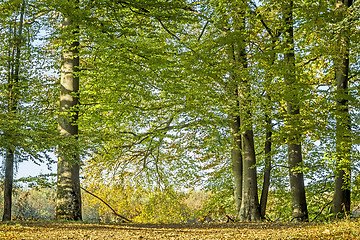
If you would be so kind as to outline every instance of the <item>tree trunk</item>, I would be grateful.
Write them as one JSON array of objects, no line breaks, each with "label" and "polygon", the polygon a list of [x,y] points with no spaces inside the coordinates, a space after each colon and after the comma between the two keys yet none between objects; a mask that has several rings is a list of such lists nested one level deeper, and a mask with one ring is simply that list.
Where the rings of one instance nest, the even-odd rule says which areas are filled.
[{"label": "tree trunk", "polygon": [[[302,164],[301,143],[298,144],[290,143],[288,145],[288,159],[289,169],[290,181],[292,200],[292,216],[294,221],[300,222],[304,222],[308,221],[308,215],[306,199],[305,192],[304,179],[303,174],[301,168]],[[300,170],[298,169],[300,166]]]},{"label": "tree trunk", "polygon": [[271,154],[272,146],[271,148],[272,142],[271,144],[272,129],[272,125],[271,120],[267,114],[266,114],[265,118],[266,124],[266,128],[265,145],[264,149],[265,155],[265,162],[264,177],[262,191],[260,201],[260,207],[261,219],[265,219],[266,208],[270,184],[271,166],[271,161],[272,157]]},{"label": "tree trunk", "polygon": [[242,191],[243,175],[242,177],[243,171],[243,167],[241,147],[240,121],[240,117],[231,115],[230,118],[231,123],[230,124],[230,129],[233,136],[232,135],[233,145],[231,151],[231,157],[232,169],[234,177],[234,195],[237,213],[239,213],[242,200]]},{"label": "tree trunk", "polygon": [[239,72],[244,65],[241,61],[240,58],[241,53],[239,49],[239,44],[236,42],[232,42],[231,45],[228,56],[232,61],[230,62],[232,69],[230,75],[231,84],[229,85],[230,91],[233,96],[230,106],[231,112],[229,113],[230,129],[232,135],[231,158],[232,170],[234,178],[234,196],[236,208],[237,216],[235,217],[239,218],[240,209],[242,201],[243,181],[243,163],[242,150],[241,127],[241,121],[240,116],[241,112],[240,101],[241,101],[239,93],[239,83],[241,79]]},{"label": "tree trunk", "polygon": [[255,164],[256,164],[254,144],[253,137],[253,133],[252,129],[247,129],[242,132],[242,136],[243,162],[243,189],[241,206],[239,215],[240,221],[258,221],[261,219],[259,202],[258,198],[257,177]]},{"label": "tree trunk", "polygon": [[339,217],[345,213],[350,211],[350,194],[351,172],[351,166],[350,153],[351,149],[350,136],[350,118],[348,108],[348,90],[348,74],[349,60],[346,56],[343,62],[343,66],[338,66],[336,72],[337,89],[336,120],[336,161],[335,184],[335,188],[332,207],[332,212]]},{"label": "tree trunk", "polygon": [[6,153],[5,165],[5,169],[4,190],[4,208],[2,221],[9,221],[11,220],[12,202],[12,197],[13,179],[14,159],[14,152],[9,148]]},{"label": "tree trunk", "polygon": [[244,33],[246,30],[246,14],[248,6],[245,0],[240,2],[234,3],[234,9],[236,9],[234,28],[238,37],[233,44],[234,48],[234,62],[236,78],[235,80],[238,93],[239,113],[241,140],[242,160],[242,188],[241,201],[239,213],[239,221],[260,221],[260,208],[258,195],[255,152],[253,136],[251,105],[250,94],[251,88],[247,72],[248,65],[247,60],[246,45],[246,41]]},{"label": "tree trunk", "polygon": [[[344,217],[346,212],[350,212],[350,196],[351,192],[350,188],[351,180],[351,141],[350,137],[351,127],[351,121],[349,113],[348,104],[349,94],[348,90],[349,60],[349,47],[350,41],[348,37],[348,30],[346,31],[341,31],[339,34],[338,47],[339,45],[339,54],[335,60],[335,76],[337,84],[336,107],[336,161],[335,182],[335,186],[332,207],[332,213],[337,217]],[[352,5],[352,0],[343,0],[344,7],[347,8]],[[343,18],[346,16],[340,16]]]},{"label": "tree trunk", "polygon": [[63,21],[63,25],[65,29],[72,29],[71,33],[67,30],[67,34],[72,34],[68,40],[64,40],[64,45],[62,52],[61,79],[60,108],[60,112],[58,122],[58,131],[61,137],[61,143],[58,148],[59,152],[58,158],[57,181],[56,219],[77,220],[82,220],[80,181],[79,177],[80,163],[79,150],[77,145],[78,125],[77,126],[79,100],[78,96],[79,92],[79,77],[76,75],[79,70],[79,60],[78,53],[79,41],[77,36],[78,32],[78,27],[74,26],[70,18],[65,17]]},{"label": "tree trunk", "polygon": [[299,221],[301,222],[308,221],[308,214],[306,201],[304,180],[302,168],[301,132],[299,128],[302,124],[299,120],[300,110],[299,103],[300,105],[299,94],[300,90],[298,89],[297,78],[295,71],[294,37],[293,34],[293,1],[284,2],[284,17],[286,29],[285,34],[285,50],[284,57],[286,69],[285,76],[285,81],[287,85],[287,93],[286,97],[287,103],[288,125],[289,129],[288,144],[288,159],[290,182],[292,201],[292,216],[294,221]]},{"label": "tree trunk", "polygon": [[[19,22],[18,33],[16,33],[16,22],[14,22],[14,45],[12,46],[13,50],[9,55],[10,57],[9,63],[8,92],[9,95],[8,100],[8,114],[15,119],[18,106],[20,85],[19,87],[20,62],[22,39],[23,24],[25,8],[25,1],[22,1],[20,9],[20,17]],[[14,146],[11,146],[11,141],[7,147],[5,159],[4,194],[4,202],[3,221],[11,221],[12,203],[13,177],[14,161],[15,159]],[[13,131],[11,130],[6,133],[7,137],[11,138],[17,129],[13,129]],[[10,37],[9,39],[9,45],[11,42]]]}]

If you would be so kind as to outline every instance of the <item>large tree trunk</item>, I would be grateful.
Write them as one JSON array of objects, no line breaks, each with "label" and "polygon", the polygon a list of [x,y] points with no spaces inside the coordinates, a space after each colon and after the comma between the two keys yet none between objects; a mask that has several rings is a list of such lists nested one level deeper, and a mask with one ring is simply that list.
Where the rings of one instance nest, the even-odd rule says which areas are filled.
[{"label": "large tree trunk", "polygon": [[242,133],[242,138],[243,160],[243,189],[241,206],[239,216],[240,221],[258,221],[261,219],[259,202],[258,198],[257,177],[255,164],[256,164],[254,145],[253,137],[253,133],[252,129],[247,128]]},{"label": "large tree trunk", "polygon": [[236,79],[238,95],[239,107],[241,141],[242,159],[242,188],[241,201],[239,213],[239,221],[260,221],[260,208],[258,196],[257,180],[255,150],[254,145],[252,125],[252,118],[250,94],[251,88],[247,72],[248,65],[246,49],[246,41],[244,33],[246,30],[246,14],[248,6],[245,0],[234,4],[236,11],[234,26],[238,38],[234,44],[234,55]]},{"label": "large tree trunk", "polygon": [[[337,217],[343,217],[345,213],[350,211],[350,197],[351,189],[350,191],[351,175],[351,141],[350,137],[351,127],[351,123],[348,106],[349,93],[348,92],[349,58],[349,46],[350,42],[348,36],[348,30],[346,31],[341,31],[339,34],[338,47],[339,45],[339,55],[335,57],[335,76],[337,85],[336,106],[336,161],[335,184],[334,194],[332,206],[332,213]],[[352,5],[352,0],[342,0],[343,7],[347,8]],[[341,16],[343,19],[345,16]]]},{"label": "large tree trunk", "polygon": [[[20,63],[21,52],[22,38],[23,24],[25,8],[25,0],[21,4],[20,13],[20,17],[19,21],[18,32],[16,32],[16,22],[14,22],[14,38],[13,43],[14,45],[10,47],[14,51],[10,51],[8,85],[8,112],[9,116],[15,118],[18,106],[20,86],[19,85]],[[14,162],[15,158],[14,147],[16,146],[11,146],[11,142],[9,142],[9,145],[6,151],[5,160],[5,167],[4,190],[4,202],[3,221],[11,221],[12,203],[13,177]],[[7,137],[11,138],[11,135],[15,134],[16,129],[12,129],[6,133]],[[11,42],[10,37],[9,39],[9,45]]]},{"label": "large tree trunk", "polygon": [[284,17],[286,29],[285,34],[285,49],[284,57],[286,70],[285,75],[285,81],[287,85],[287,94],[286,99],[287,103],[288,125],[289,130],[288,143],[288,160],[292,201],[292,216],[294,221],[308,221],[308,215],[302,166],[301,134],[299,127],[301,123],[299,120],[300,110],[299,103],[300,105],[299,94],[300,90],[298,89],[297,78],[295,71],[294,37],[293,36],[293,1],[284,2]]},{"label": "large tree trunk", "polygon": [[82,220],[81,203],[80,181],[79,177],[80,163],[79,150],[77,145],[78,125],[77,126],[79,100],[78,96],[79,92],[79,77],[76,75],[79,70],[79,60],[78,53],[79,41],[73,39],[77,39],[78,29],[68,17],[64,17],[63,23],[64,29],[73,29],[66,34],[73,34],[67,39],[71,40],[64,40],[64,45],[62,53],[61,78],[60,109],[58,128],[59,133],[62,138],[59,146],[57,184],[56,215],[56,219],[78,220]]},{"label": "large tree trunk", "polygon": [[264,149],[265,157],[265,162],[264,177],[262,191],[260,201],[260,207],[261,219],[265,219],[266,208],[270,184],[271,166],[272,152],[271,154],[272,146],[271,138],[272,136],[272,125],[271,120],[267,114],[266,114],[265,118],[266,124],[265,145]]}]

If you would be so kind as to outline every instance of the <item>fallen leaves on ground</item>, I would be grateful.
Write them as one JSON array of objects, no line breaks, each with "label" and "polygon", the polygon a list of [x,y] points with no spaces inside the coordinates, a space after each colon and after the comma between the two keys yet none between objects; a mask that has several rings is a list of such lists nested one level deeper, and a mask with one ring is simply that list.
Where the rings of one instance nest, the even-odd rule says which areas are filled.
[{"label": "fallen leaves on ground", "polygon": [[83,239],[91,240],[94,239],[157,239],[360,239],[360,222],[356,221],[344,221],[328,224],[296,223],[233,223],[223,224],[104,224],[82,223],[46,222],[13,222],[3,223],[0,227],[0,239]]}]

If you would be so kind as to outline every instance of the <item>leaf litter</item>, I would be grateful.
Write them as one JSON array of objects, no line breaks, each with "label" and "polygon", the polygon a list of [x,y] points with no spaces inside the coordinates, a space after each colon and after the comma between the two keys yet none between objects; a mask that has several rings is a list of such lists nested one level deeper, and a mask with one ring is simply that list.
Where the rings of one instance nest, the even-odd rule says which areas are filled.
[{"label": "leaf litter", "polygon": [[68,222],[11,222],[3,223],[0,227],[0,239],[48,239],[84,239],[88,240],[103,239],[209,239],[360,239],[360,222],[356,221],[342,221],[326,224],[304,223],[239,223],[217,224],[117,224],[86,223]]}]

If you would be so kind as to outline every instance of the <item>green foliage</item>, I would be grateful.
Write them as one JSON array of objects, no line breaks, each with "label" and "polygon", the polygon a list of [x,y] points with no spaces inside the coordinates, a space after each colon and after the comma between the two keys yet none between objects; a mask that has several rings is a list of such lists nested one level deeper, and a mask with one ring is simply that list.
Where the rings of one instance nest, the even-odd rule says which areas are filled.
[{"label": "green foliage", "polygon": [[28,188],[40,189],[44,188],[53,189],[55,186],[55,174],[40,174],[40,175],[33,177],[23,177],[15,180],[16,183],[21,183],[25,184]]},{"label": "green foliage", "polygon": [[[334,174],[340,166],[352,166],[352,199],[356,204],[360,201],[358,151],[360,127],[358,90],[359,66],[359,4],[355,3],[348,11],[330,1],[294,1],[295,68],[291,69],[285,62],[283,55],[289,52],[286,42],[283,6],[285,2],[269,0],[260,2],[220,1],[207,0],[199,1],[80,1],[74,5],[76,1],[27,1],[24,30],[20,37],[16,35],[19,25],[20,0],[0,2],[0,150],[3,154],[7,148],[14,149],[18,161],[53,162],[49,155],[56,147],[76,144],[76,150],[70,149],[69,153],[81,153],[83,160],[84,185],[105,200],[119,212],[139,222],[185,222],[189,219],[199,219],[209,214],[215,219],[229,213],[234,215],[233,179],[230,160],[231,136],[229,129],[229,115],[239,115],[241,110],[235,103],[240,100],[234,93],[244,78],[250,84],[246,108],[254,114],[248,120],[254,128],[258,175],[258,186],[260,191],[265,164],[264,147],[266,127],[265,118],[269,117],[273,123],[271,183],[267,214],[271,220],[286,221],[291,220],[291,198],[289,188],[286,145],[293,139],[302,144],[303,163],[295,169],[304,173],[310,220],[323,221],[328,220],[334,185]],[[81,39],[80,52],[80,105],[76,107],[80,114],[77,123],[81,132],[70,141],[59,137],[56,133],[59,84],[58,79],[61,46],[71,41],[70,36]],[[338,35],[345,32],[350,40],[350,81],[347,98],[350,118],[336,110],[336,102],[344,93],[337,92],[334,77],[337,60],[344,56],[339,53]],[[106,218],[113,220],[113,214],[97,200],[85,194],[84,219],[95,220]],[[16,214],[25,218],[47,216],[53,216],[36,212],[30,196],[41,197],[32,192],[20,194]],[[211,192],[204,203],[194,209],[188,205],[189,195],[178,190],[184,188],[205,188]],[[19,81],[14,88],[9,81],[10,72],[16,65],[14,47],[20,40],[21,44]],[[246,69],[235,64],[231,54],[238,44],[246,44]],[[30,183],[30,187],[54,187],[45,176],[22,178],[17,181]],[[75,29],[64,29],[60,25],[62,15],[75,15],[74,25],[79,27],[79,34],[67,34]],[[298,100],[299,115],[291,116],[287,113],[288,101]],[[9,112],[9,93],[16,91],[18,98],[17,110]],[[351,132],[337,130],[337,122],[351,120]],[[241,12],[246,12],[247,22],[242,32],[236,26]],[[285,82],[288,70],[293,70],[294,85]],[[348,141],[340,143],[335,138],[341,134],[347,135]],[[345,156],[338,162],[338,156]]]}]

